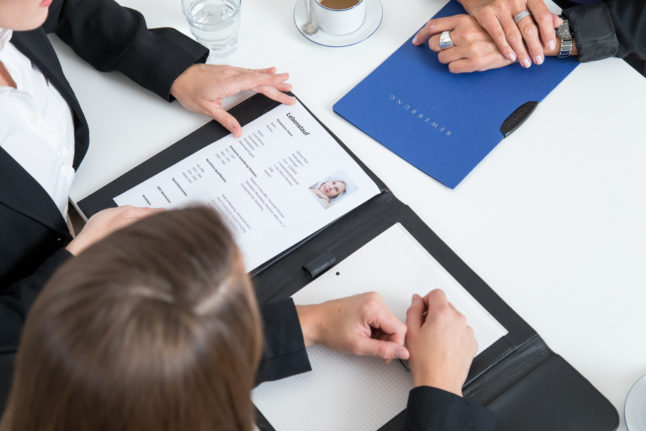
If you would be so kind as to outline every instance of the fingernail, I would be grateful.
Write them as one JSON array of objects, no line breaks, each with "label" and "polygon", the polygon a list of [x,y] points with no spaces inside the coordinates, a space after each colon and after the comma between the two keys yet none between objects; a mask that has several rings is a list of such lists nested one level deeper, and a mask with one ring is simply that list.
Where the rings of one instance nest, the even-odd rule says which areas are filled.
[{"label": "fingernail", "polygon": [[400,350],[398,350],[394,352],[394,359],[399,359],[400,357]]},{"label": "fingernail", "polygon": [[522,60],[521,63],[525,68],[530,68],[531,66],[531,61],[527,58],[526,58]]},{"label": "fingernail", "polygon": [[539,55],[535,57],[535,63],[539,65],[541,65],[543,63],[544,59],[545,58],[541,55]]},{"label": "fingernail", "polygon": [[515,62],[517,58],[515,54],[516,53],[510,52],[508,55],[509,60],[513,62]]},{"label": "fingernail", "polygon": [[418,40],[417,36],[416,36],[412,39],[412,43],[414,44],[417,44]]},{"label": "fingernail", "polygon": [[548,44],[548,49],[550,50],[554,50],[556,45],[556,42],[553,40],[551,40]]},{"label": "fingernail", "polygon": [[415,302],[416,298],[416,294],[413,294],[411,300],[411,304],[413,304]]}]

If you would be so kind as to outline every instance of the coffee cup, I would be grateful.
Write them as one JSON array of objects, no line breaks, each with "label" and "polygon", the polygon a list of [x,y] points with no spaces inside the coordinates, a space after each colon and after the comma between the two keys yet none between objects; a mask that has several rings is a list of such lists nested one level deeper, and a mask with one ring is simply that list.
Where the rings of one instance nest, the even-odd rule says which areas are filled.
[{"label": "coffee cup", "polygon": [[364,22],[366,10],[366,0],[314,0],[314,4],[316,20],[320,28],[327,33],[335,35],[343,35],[351,33],[357,30]]}]

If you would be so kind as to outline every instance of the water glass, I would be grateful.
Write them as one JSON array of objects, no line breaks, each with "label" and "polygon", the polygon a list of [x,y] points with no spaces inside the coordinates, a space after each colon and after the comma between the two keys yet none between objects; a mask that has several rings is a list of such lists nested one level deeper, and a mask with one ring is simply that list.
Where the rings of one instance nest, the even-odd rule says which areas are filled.
[{"label": "water glass", "polygon": [[240,10],[241,0],[182,0],[182,7],[192,33],[198,41],[210,49],[212,54],[217,55],[226,55],[234,51],[237,47],[237,37],[240,24]]}]

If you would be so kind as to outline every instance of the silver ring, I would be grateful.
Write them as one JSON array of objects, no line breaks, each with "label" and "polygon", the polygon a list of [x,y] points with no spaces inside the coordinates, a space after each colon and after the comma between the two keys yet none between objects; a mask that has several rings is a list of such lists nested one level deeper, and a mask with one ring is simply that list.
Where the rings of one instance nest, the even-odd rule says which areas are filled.
[{"label": "silver ring", "polygon": [[523,19],[526,17],[531,15],[531,14],[528,10],[524,10],[520,12],[514,17],[514,20],[517,25],[522,19]]},{"label": "silver ring", "polygon": [[443,31],[440,36],[440,49],[445,49],[453,47],[454,45],[452,41],[450,36],[449,31]]}]

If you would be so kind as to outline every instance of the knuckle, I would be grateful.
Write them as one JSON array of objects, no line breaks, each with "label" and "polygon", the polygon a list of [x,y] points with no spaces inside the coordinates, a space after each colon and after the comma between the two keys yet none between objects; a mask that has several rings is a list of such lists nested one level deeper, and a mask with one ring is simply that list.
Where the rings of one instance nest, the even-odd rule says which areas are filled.
[{"label": "knuckle", "polygon": [[362,302],[361,306],[361,310],[364,312],[369,312],[375,309],[379,306],[379,295],[374,292],[370,292],[365,295]]},{"label": "knuckle", "polygon": [[441,289],[435,289],[431,292],[436,298],[437,299],[445,299],[446,297],[445,292]]},{"label": "knuckle", "polygon": [[450,318],[453,313],[451,312],[453,311],[447,303],[439,305],[436,309],[436,318],[443,321]]},{"label": "knuckle", "polygon": [[552,22],[552,18],[550,12],[545,12],[547,13],[541,13],[539,16],[535,17],[536,21],[543,26],[550,26]]},{"label": "knuckle", "polygon": [[489,4],[481,9],[478,15],[482,17],[487,17],[496,15],[497,11],[499,10],[497,4],[493,3],[494,4]]},{"label": "knuckle", "polygon": [[526,25],[522,31],[525,36],[529,38],[533,37],[537,35],[537,30],[536,26],[532,24],[532,25]]},{"label": "knuckle", "polygon": [[518,44],[521,42],[520,38],[518,34],[514,32],[515,33],[507,33],[506,36],[508,42],[513,45]]},{"label": "knuckle", "polygon": [[471,17],[465,14],[460,14],[462,15],[458,15],[457,20],[458,25],[463,25],[472,23],[471,22]]}]

